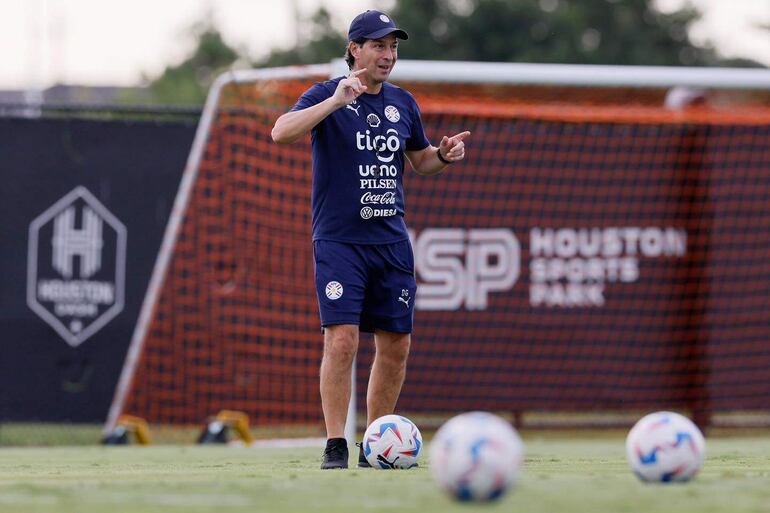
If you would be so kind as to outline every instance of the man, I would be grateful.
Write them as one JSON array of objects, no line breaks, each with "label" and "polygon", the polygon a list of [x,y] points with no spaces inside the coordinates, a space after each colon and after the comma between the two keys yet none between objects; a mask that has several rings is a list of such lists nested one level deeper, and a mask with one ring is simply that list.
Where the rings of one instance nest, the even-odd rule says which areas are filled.
[{"label": "man", "polygon": [[[393,412],[403,383],[410,344],[416,288],[413,255],[404,220],[403,172],[405,155],[417,173],[429,176],[440,172],[449,164],[464,159],[464,139],[471,133],[465,132],[441,140],[439,147],[431,146],[424,133],[419,110],[411,94],[386,82],[397,60],[398,41],[409,37],[383,12],[369,10],[357,16],[350,24],[346,57],[351,74],[314,85],[300,98],[292,110],[277,119],[271,135],[278,144],[292,143],[311,131],[313,168],[312,219],[316,285],[325,346],[320,369],[320,390],[328,440],[321,469],[348,468],[348,449],[344,431],[351,386],[351,368],[359,345],[359,331],[374,332],[375,354],[367,390],[367,425],[379,417]],[[370,466],[359,450],[359,467]]]}]

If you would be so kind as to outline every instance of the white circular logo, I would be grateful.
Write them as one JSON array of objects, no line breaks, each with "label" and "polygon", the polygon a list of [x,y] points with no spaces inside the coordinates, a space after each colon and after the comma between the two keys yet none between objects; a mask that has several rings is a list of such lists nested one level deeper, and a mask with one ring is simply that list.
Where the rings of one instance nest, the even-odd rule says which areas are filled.
[{"label": "white circular logo", "polygon": [[385,23],[389,23],[390,21],[390,20],[387,15],[381,14],[379,18],[380,18],[381,21]]},{"label": "white circular logo", "polygon": [[325,292],[327,297],[331,300],[336,300],[340,298],[343,294],[343,286],[339,282],[335,281],[331,281],[326,285]]},{"label": "white circular logo", "polygon": [[385,107],[384,113],[387,119],[393,123],[399,122],[400,118],[400,114],[398,110],[395,106],[389,105]]},{"label": "white circular logo", "polygon": [[[361,209],[360,214],[363,219],[370,219],[373,215],[373,209],[370,207],[365,207]],[[328,287],[327,285],[327,289],[328,291]]]}]

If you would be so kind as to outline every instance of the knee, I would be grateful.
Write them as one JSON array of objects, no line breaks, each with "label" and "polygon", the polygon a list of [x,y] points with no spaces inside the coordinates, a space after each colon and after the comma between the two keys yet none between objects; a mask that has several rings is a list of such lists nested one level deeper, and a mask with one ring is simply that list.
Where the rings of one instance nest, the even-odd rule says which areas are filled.
[{"label": "knee", "polygon": [[384,344],[379,345],[377,349],[380,355],[386,358],[395,364],[405,365],[409,354],[410,344],[410,336],[405,336],[396,338]]},{"label": "knee", "polygon": [[341,364],[351,364],[354,359],[357,352],[358,344],[357,338],[348,333],[336,333],[326,337],[324,345],[324,358],[330,359]]}]

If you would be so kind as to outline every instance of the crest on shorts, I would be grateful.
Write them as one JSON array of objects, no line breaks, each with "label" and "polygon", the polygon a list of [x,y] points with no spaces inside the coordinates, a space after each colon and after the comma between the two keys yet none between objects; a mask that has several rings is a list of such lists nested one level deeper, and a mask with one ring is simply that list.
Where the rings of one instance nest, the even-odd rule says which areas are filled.
[{"label": "crest on shorts", "polygon": [[385,107],[385,116],[390,122],[395,123],[400,120],[400,114],[397,108],[393,105],[389,105]]},{"label": "crest on shorts", "polygon": [[327,283],[325,289],[325,293],[327,297],[331,300],[335,300],[340,298],[343,294],[343,286],[339,282],[335,281],[331,281]]}]

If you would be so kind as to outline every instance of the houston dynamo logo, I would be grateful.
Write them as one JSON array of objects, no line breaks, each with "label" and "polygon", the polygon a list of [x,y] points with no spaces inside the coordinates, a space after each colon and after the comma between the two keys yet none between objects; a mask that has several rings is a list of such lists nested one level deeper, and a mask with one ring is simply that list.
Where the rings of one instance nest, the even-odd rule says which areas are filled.
[{"label": "houston dynamo logo", "polygon": [[29,307],[54,329],[74,348],[100,329],[123,309],[126,247],[126,230],[124,225],[113,215],[84,187],[78,187],[46,210],[31,223],[29,230],[27,299]]}]

